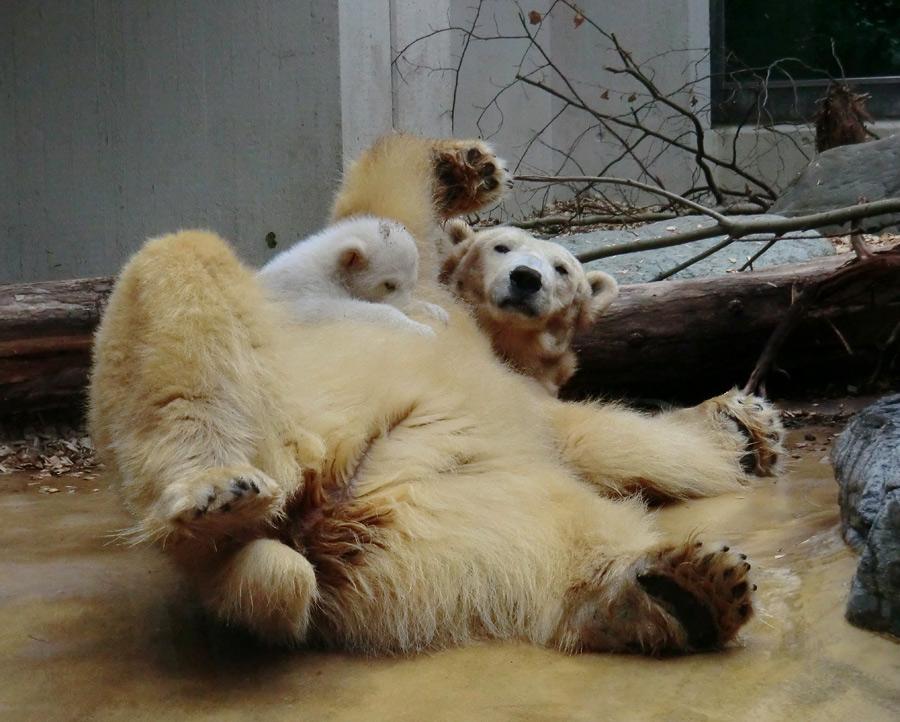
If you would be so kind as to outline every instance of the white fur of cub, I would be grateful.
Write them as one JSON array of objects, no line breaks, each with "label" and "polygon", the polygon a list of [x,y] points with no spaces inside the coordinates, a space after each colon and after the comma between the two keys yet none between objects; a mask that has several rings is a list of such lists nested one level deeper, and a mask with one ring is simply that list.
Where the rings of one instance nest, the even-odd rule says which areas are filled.
[{"label": "white fur of cub", "polygon": [[276,299],[287,304],[293,317],[300,321],[315,322],[350,320],[389,325],[427,336],[436,335],[431,327],[413,320],[403,312],[417,307],[444,323],[449,319],[445,310],[437,305],[413,300],[412,293],[418,278],[418,252],[414,239],[401,224],[387,219],[365,216],[348,219],[297,243],[272,259],[258,272],[258,277]]}]

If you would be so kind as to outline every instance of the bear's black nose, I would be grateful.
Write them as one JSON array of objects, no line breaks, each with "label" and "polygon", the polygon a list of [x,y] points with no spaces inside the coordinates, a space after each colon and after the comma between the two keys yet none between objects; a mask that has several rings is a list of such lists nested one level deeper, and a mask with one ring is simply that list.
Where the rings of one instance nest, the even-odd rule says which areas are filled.
[{"label": "bear's black nose", "polygon": [[511,271],[510,276],[511,284],[512,288],[522,294],[533,294],[542,288],[542,277],[539,272],[531,268],[524,266],[519,266]]}]

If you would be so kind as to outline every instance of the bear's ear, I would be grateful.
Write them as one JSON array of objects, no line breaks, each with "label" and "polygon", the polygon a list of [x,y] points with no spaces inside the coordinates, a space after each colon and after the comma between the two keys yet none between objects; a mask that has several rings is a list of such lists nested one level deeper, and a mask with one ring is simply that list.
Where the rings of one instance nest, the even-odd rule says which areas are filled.
[{"label": "bear's ear", "polygon": [[455,219],[450,221],[446,224],[444,229],[451,246],[455,247],[462,243],[469,244],[475,239],[475,232],[468,223],[460,219]]},{"label": "bear's ear", "polygon": [[464,221],[455,218],[444,225],[444,233],[446,241],[442,245],[441,253],[442,257],[439,275],[439,282],[447,283],[466,254],[474,243],[476,236],[474,230]]},{"label": "bear's ear", "polygon": [[612,276],[600,271],[586,272],[586,279],[591,289],[591,296],[584,305],[576,323],[577,327],[581,330],[587,329],[612,302],[618,294],[618,284]]},{"label": "bear's ear", "polygon": [[352,238],[341,244],[338,256],[338,268],[346,270],[360,270],[365,268],[369,265],[369,260],[365,252],[364,244],[358,238]]}]

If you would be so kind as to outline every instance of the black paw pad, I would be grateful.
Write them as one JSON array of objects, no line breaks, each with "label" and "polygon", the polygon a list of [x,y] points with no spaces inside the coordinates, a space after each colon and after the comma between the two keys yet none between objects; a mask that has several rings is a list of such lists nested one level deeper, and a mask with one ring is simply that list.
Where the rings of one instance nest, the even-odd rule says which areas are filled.
[{"label": "black paw pad", "polygon": [[707,649],[717,645],[718,633],[712,613],[692,595],[669,578],[655,575],[642,575],[636,578],[648,594],[656,599],[674,616],[679,620],[686,632],[689,646],[694,649]]}]

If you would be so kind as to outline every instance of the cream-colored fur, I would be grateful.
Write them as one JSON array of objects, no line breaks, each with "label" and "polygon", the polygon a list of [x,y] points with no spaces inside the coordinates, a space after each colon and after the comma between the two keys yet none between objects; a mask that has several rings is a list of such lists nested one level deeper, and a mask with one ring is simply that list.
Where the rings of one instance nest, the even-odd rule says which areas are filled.
[{"label": "cream-colored fur", "polygon": [[575,372],[577,360],[571,345],[575,334],[588,328],[617,295],[617,284],[611,276],[600,271],[586,272],[575,257],[559,244],[538,239],[519,229],[501,226],[475,233],[463,220],[452,220],[445,226],[447,245],[442,255],[440,281],[471,308],[479,325],[492,341],[495,353],[525,375],[534,378],[554,397]]},{"label": "cream-colored fur", "polygon": [[648,417],[623,408],[561,402],[501,363],[467,309],[438,284],[436,257],[431,246],[438,224],[470,206],[494,200],[507,177],[482,143],[389,136],[350,168],[335,206],[335,220],[363,213],[392,218],[408,227],[421,246],[417,294],[449,309],[450,323],[436,328],[435,339],[348,320],[332,324],[296,324],[262,293],[259,282],[220,239],[207,232],[186,231],[151,241],[130,261],[120,276],[97,334],[90,394],[90,421],[96,443],[117,477],[135,520],[135,538],[157,540],[183,570],[211,612],[273,641],[313,641],[369,653],[406,652],[488,638],[526,640],[567,650],[670,651],[714,648],[730,641],[752,612],[747,562],[728,548],[706,549],[693,539],[663,543],[641,501],[625,495],[676,499],[733,490],[750,479],[749,472],[768,473],[780,446],[779,426],[769,406],[734,392],[673,416]]},{"label": "cream-colored fur", "polygon": [[297,243],[272,259],[256,274],[274,299],[286,304],[293,318],[300,321],[321,322],[350,319],[384,325],[388,324],[433,338],[434,333],[430,326],[414,321],[403,312],[418,308],[442,323],[448,320],[447,312],[435,304],[414,301],[413,292],[418,276],[418,251],[415,241],[402,225],[392,220],[366,216],[348,219]]}]

